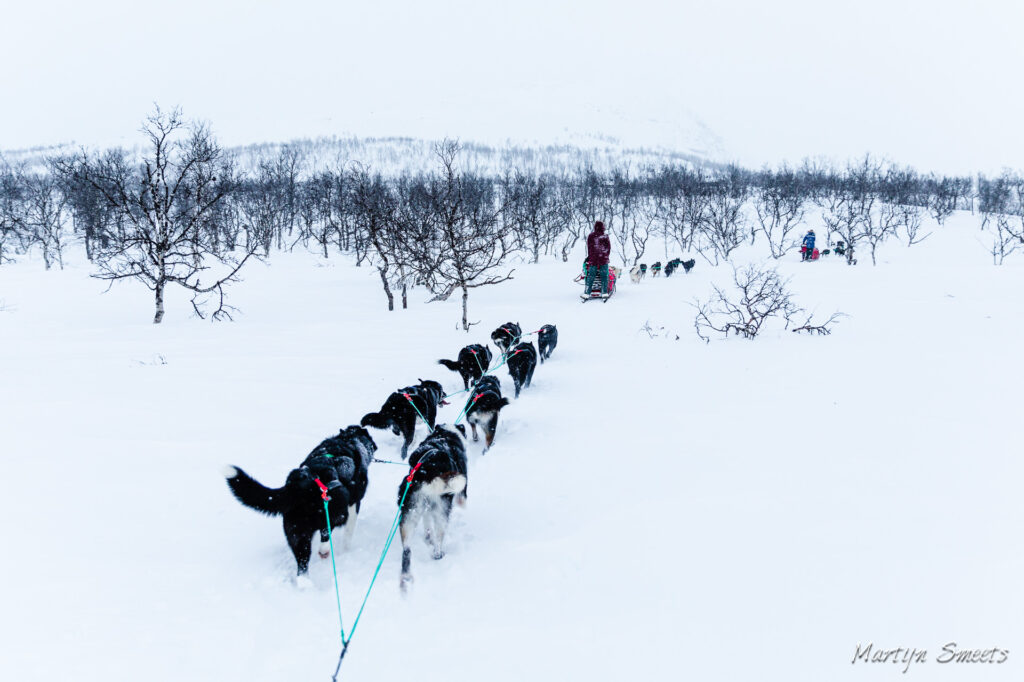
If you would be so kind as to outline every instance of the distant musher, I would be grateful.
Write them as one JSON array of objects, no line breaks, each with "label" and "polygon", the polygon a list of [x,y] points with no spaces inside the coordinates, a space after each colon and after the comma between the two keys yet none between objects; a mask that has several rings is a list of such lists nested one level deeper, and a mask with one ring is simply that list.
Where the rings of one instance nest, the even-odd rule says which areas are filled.
[{"label": "distant musher", "polygon": [[813,229],[808,231],[803,239],[802,246],[802,260],[807,261],[813,259],[813,255],[815,243],[815,234]]}]

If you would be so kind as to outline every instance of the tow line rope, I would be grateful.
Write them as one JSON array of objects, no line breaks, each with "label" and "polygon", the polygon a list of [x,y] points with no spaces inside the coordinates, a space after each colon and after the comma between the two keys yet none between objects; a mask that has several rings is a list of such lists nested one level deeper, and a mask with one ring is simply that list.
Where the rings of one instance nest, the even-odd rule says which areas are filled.
[{"label": "tow line rope", "polygon": [[367,590],[353,623],[347,638],[344,633],[336,568],[328,504],[330,498],[327,494],[327,488],[317,477],[316,482],[321,490],[321,495],[324,501],[324,508],[327,521],[338,610],[342,647],[336,668],[332,676],[332,682],[336,682],[340,667],[356,629],[387,554],[401,523],[402,509],[413,479],[416,473],[423,463],[422,458],[411,470],[406,478],[406,485],[383,549]]},{"label": "tow line rope", "polygon": [[314,479],[321,492],[327,525],[330,547],[332,563],[332,572],[334,576],[334,581],[341,639],[344,641],[345,637],[340,600],[340,592],[338,583],[333,545],[333,535],[331,527],[330,516],[328,505],[331,498],[328,494],[328,487],[318,478]]},{"label": "tow line rope", "polygon": [[407,466],[407,462],[401,462],[397,461],[380,459],[374,458],[372,461],[374,462],[392,464]]}]

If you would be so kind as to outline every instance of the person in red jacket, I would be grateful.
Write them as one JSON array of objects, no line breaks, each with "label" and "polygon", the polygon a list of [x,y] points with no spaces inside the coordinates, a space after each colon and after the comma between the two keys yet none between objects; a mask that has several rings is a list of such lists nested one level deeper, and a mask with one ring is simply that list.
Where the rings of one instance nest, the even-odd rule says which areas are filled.
[{"label": "person in red jacket", "polygon": [[609,237],[605,233],[605,227],[602,221],[596,221],[592,232],[587,239],[587,268],[585,282],[585,295],[590,295],[595,276],[600,278],[601,294],[608,294],[608,267],[611,248]]}]

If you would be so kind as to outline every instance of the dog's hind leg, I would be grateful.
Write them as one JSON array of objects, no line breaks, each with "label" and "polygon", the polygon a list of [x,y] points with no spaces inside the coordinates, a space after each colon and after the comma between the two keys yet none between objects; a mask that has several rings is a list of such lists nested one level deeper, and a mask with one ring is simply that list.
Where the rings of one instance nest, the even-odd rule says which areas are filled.
[{"label": "dog's hind leg", "polygon": [[409,545],[410,534],[414,531],[419,514],[415,511],[403,517],[400,527],[400,534],[403,548],[402,555],[402,562],[400,582],[400,589],[403,594],[407,591],[407,587],[413,580],[411,572],[411,549]]},{"label": "dog's hind leg", "polygon": [[401,459],[405,460],[408,454],[408,450],[414,438],[415,432],[415,423],[416,415],[411,415],[402,426],[403,445],[401,451]]},{"label": "dog's hind leg", "polygon": [[284,529],[287,540],[292,551],[297,564],[297,575],[301,576],[307,573],[311,553],[312,535],[308,530],[303,528],[297,524],[292,523],[286,518],[284,522]]},{"label": "dog's hind leg", "polygon": [[318,551],[318,553],[321,559],[327,559],[330,555],[331,547],[330,536],[326,530],[320,530],[320,545]]},{"label": "dog's hind leg", "polygon": [[470,423],[472,434],[473,441],[476,442],[478,441],[478,435],[476,426],[475,422],[470,422]]},{"label": "dog's hind leg", "polygon": [[348,518],[345,525],[344,542],[344,547],[346,551],[350,550],[352,545],[352,540],[354,536],[358,512],[357,505],[353,504],[348,506]]},{"label": "dog's hind leg", "polygon": [[446,495],[441,498],[441,503],[433,508],[429,514],[429,522],[432,527],[431,538],[431,543],[433,548],[432,559],[439,560],[444,557],[443,545],[445,537],[446,528],[452,504],[453,495]]},{"label": "dog's hind leg", "polygon": [[496,411],[485,423],[483,427],[485,434],[486,447],[485,447],[484,452],[486,452],[491,446],[493,442],[499,414]]}]

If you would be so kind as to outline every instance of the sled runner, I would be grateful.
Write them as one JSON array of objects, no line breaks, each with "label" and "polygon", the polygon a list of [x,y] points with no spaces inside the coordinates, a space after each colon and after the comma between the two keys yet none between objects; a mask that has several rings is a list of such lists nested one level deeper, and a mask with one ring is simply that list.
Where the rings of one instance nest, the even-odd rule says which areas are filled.
[{"label": "sled runner", "polygon": [[[617,276],[617,268],[609,265],[608,274],[608,294],[601,294],[601,286],[600,277],[595,276],[590,292],[584,292],[580,297],[583,302],[590,300],[602,300],[606,302],[614,293]],[[575,282],[585,285],[586,275],[586,263],[584,263],[583,272],[575,278]]]}]

